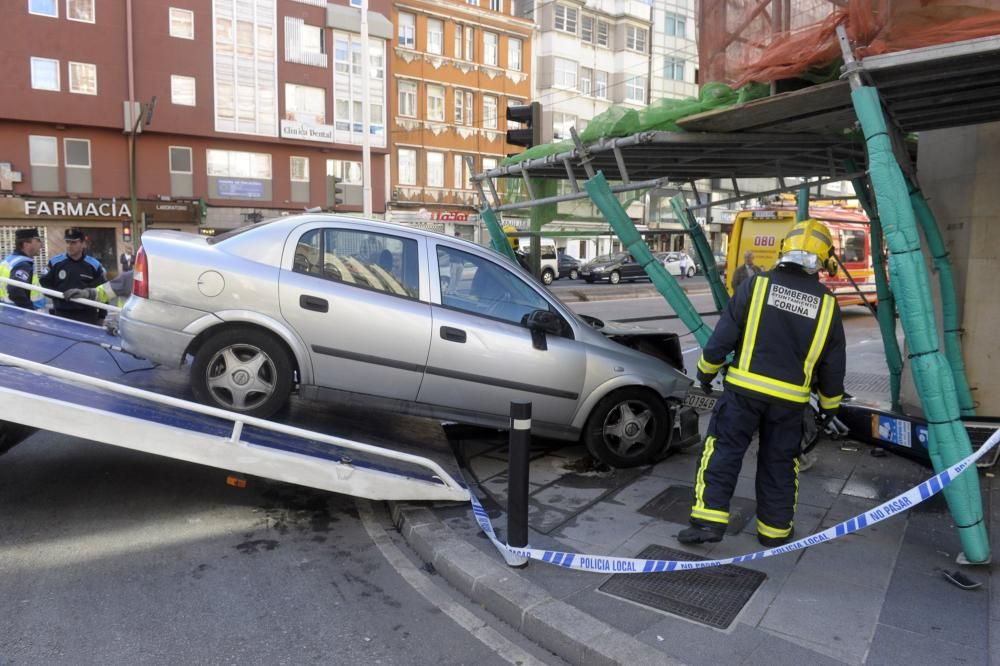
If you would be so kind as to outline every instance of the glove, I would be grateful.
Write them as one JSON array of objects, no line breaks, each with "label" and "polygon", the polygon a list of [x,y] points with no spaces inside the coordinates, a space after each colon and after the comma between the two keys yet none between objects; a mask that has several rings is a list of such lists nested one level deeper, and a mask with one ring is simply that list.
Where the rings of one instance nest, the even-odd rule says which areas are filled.
[{"label": "glove", "polygon": [[81,298],[91,300],[96,300],[96,289],[92,288],[72,288],[64,291],[64,297],[67,299],[76,299]]},{"label": "glove", "polygon": [[698,370],[696,374],[697,381],[700,383],[701,388],[706,395],[711,395],[713,392],[712,382],[715,376],[714,374],[710,375],[699,370]]},{"label": "glove", "polygon": [[822,424],[828,423],[832,419],[836,416],[836,410],[824,409],[820,409],[817,418],[818,422]]}]

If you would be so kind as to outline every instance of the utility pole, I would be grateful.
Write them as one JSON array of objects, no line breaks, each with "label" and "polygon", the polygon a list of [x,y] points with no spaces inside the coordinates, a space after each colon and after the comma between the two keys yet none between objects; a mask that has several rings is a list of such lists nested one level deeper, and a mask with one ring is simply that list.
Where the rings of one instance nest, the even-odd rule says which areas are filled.
[{"label": "utility pole", "polygon": [[[137,170],[136,155],[136,135],[142,125],[148,126],[151,122],[157,99],[154,95],[147,105],[140,104],[140,108],[132,125],[129,135],[130,165],[130,208],[133,236],[136,246],[140,242],[144,231],[145,223],[144,217],[137,216],[136,174]],[[135,108],[134,103],[130,108],[130,113],[134,112]]]},{"label": "utility pole", "polygon": [[[362,186],[363,202],[363,213],[366,218],[371,218],[373,214],[372,193],[372,174],[370,136],[370,83],[369,71],[370,67],[368,15],[368,0],[362,0],[361,7],[361,19],[360,28],[362,44],[361,55],[362,53],[361,74],[363,88],[362,105],[363,120],[362,125],[363,134],[362,145],[362,167],[363,182]],[[383,75],[383,84],[388,86],[388,82]]]}]

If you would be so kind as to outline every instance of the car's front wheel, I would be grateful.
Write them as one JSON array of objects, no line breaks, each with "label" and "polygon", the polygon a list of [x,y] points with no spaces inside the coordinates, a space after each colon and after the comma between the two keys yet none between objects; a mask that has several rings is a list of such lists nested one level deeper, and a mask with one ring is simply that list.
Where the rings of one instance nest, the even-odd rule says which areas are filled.
[{"label": "car's front wheel", "polygon": [[693,267],[689,267],[687,271],[687,277],[694,277],[696,272],[695,268]]},{"label": "car's front wheel", "polygon": [[192,388],[197,399],[208,405],[257,417],[266,418],[274,414],[287,402],[292,386],[293,365],[289,353],[282,343],[266,332],[246,328],[225,330],[209,338],[196,352],[191,371]]},{"label": "car's front wheel", "polygon": [[555,277],[553,270],[547,269],[542,272],[542,281],[545,285],[549,285],[554,281]]},{"label": "car's front wheel", "polygon": [[656,460],[668,444],[671,425],[669,412],[662,398],[651,391],[634,387],[617,390],[604,397],[596,406],[588,418],[584,433],[584,442],[592,456],[607,464],[618,468],[632,467],[651,463]]},{"label": "car's front wheel", "polygon": [[569,276],[571,280],[577,280],[579,276],[579,273],[577,269],[571,269]]},{"label": "car's front wheel", "polygon": [[621,275],[618,271],[614,271],[610,273],[609,280],[611,284],[616,284],[620,283],[621,279]]}]

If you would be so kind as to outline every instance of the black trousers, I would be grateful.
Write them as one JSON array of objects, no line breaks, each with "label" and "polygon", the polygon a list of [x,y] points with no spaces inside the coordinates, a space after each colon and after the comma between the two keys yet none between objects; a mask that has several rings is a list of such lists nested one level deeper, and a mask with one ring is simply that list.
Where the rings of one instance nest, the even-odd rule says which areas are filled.
[{"label": "black trousers", "polygon": [[745,454],[755,433],[759,431],[759,449],[756,482],[758,534],[778,539],[791,534],[798,489],[798,461],[803,433],[804,406],[791,403],[776,403],[758,399],[727,389],[723,393],[716,405],[709,425],[703,453],[696,476],[695,499],[691,514],[692,524],[727,525],[729,507]]},{"label": "black trousers", "polygon": [[55,314],[62,317],[85,323],[96,325],[100,325],[100,310],[93,308],[78,310],[55,310]]}]

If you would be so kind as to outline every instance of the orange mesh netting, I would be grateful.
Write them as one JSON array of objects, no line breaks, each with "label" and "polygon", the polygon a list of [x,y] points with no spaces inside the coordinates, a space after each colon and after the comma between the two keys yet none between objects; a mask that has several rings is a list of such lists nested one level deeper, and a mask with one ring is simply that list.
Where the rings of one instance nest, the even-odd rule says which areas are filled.
[{"label": "orange mesh netting", "polygon": [[858,56],[863,56],[915,48],[1000,34],[1000,0],[846,0],[702,0],[700,14],[700,66],[702,81],[723,81],[737,87],[749,82],[769,82],[801,76],[810,70],[831,66],[842,55],[835,33],[836,26],[843,22]]}]

